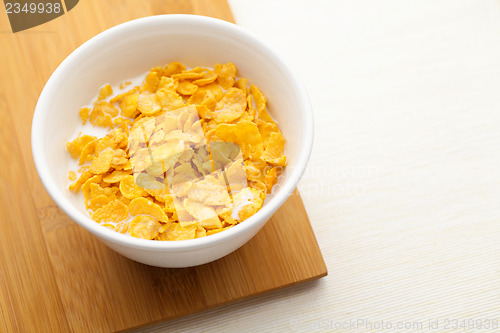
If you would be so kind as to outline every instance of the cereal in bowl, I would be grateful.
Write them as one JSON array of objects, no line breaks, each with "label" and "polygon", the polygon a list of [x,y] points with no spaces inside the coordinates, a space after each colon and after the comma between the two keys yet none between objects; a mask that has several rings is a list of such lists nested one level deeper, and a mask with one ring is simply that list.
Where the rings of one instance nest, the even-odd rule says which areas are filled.
[{"label": "cereal in bowl", "polygon": [[262,92],[244,78],[238,78],[236,66],[232,63],[215,65],[213,69],[197,67],[189,69],[176,61],[164,67],[156,67],[150,70],[142,84],[128,89],[130,82],[120,84],[120,92],[115,95],[110,85],[102,86],[92,107],[82,107],[79,112],[83,125],[106,128],[109,132],[101,138],[83,133],[66,145],[67,152],[79,163],[78,178],[72,169],[69,174],[73,182],[68,188],[76,193],[81,191],[91,218],[102,225],[137,238],[168,241],[200,238],[226,230],[252,216],[261,208],[266,197],[272,190],[287,163],[284,153],[285,141],[276,123],[267,112],[267,101]]}]

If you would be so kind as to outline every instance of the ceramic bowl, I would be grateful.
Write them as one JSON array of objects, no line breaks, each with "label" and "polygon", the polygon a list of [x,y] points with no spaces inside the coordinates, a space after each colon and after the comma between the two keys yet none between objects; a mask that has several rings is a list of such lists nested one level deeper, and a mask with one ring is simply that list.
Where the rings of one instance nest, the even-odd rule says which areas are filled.
[{"label": "ceramic bowl", "polygon": [[[114,250],[131,259],[145,264],[162,267],[185,267],[199,265],[216,260],[236,250],[253,237],[293,192],[303,174],[311,152],[313,139],[313,119],[311,107],[306,91],[297,76],[272,49],[251,33],[234,24],[213,18],[191,15],[160,15],[133,20],[108,29],[86,42],[69,55],[54,72],[44,87],[35,109],[32,126],[32,153],[39,176],[50,196],[69,217]],[[79,107],[90,103],[101,86],[107,83],[116,84],[146,73],[150,68],[174,61],[179,61],[189,67],[201,66],[212,67],[217,63],[233,62],[237,66],[239,76],[248,78],[249,83],[257,85],[267,97],[269,112],[277,122],[286,140],[285,152],[288,164],[278,183],[266,200],[261,210],[248,219],[232,228],[204,238],[180,241],[158,241],[139,239],[118,233],[91,220],[86,210],[81,196],[68,191],[68,173],[72,162],[64,147],[81,124],[78,114]],[[75,251],[80,248],[75,243]]]}]

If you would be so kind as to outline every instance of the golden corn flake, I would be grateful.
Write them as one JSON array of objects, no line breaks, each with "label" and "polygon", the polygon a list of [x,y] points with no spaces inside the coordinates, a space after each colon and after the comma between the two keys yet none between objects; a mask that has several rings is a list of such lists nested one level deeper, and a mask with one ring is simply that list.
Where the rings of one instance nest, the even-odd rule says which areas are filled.
[{"label": "golden corn flake", "polygon": [[120,129],[116,129],[107,134],[106,136],[98,140],[95,149],[94,154],[98,155],[102,152],[107,149],[115,150],[121,148],[125,148],[128,144],[128,139],[125,133]]},{"label": "golden corn flake", "polygon": [[204,86],[200,86],[197,90],[197,92],[203,93],[210,92],[214,98],[217,102],[221,100],[222,99],[224,95],[224,91],[221,86],[214,82],[214,83],[209,84]]},{"label": "golden corn flake", "polygon": [[148,239],[154,239],[158,234],[159,230],[162,225],[153,217],[145,215],[140,215],[133,218],[129,224],[128,231],[130,235],[137,238]]},{"label": "golden corn flake", "polygon": [[102,180],[102,176],[100,175],[95,175],[90,178],[82,185],[81,190],[83,194],[86,201],[88,201],[90,198],[90,185],[93,184],[98,183]]},{"label": "golden corn flake", "polygon": [[235,87],[245,92],[245,95],[247,95],[249,90],[247,86],[248,86],[248,79],[244,78],[240,78],[234,83],[234,87]]},{"label": "golden corn flake", "polygon": [[177,61],[162,67],[155,67],[148,72],[142,85],[125,89],[131,82],[120,84],[120,93],[113,96],[113,88],[108,84],[103,86],[91,108],[84,107],[78,110],[82,123],[110,129],[107,135],[99,139],[89,135],[81,135],[66,145],[69,154],[82,165],[77,174],[71,170],[67,176],[73,183],[68,187],[72,191],[82,191],[86,206],[93,220],[120,233],[143,239],[163,241],[185,240],[208,236],[226,230],[250,217],[261,208],[267,193],[271,192],[286,164],[285,141],[276,123],[267,112],[267,100],[257,86],[249,86],[247,78],[236,78],[237,70],[233,63],[216,64],[213,69],[198,67],[188,69]]},{"label": "golden corn flake", "polygon": [[71,181],[75,181],[77,177],[76,176],[75,172],[73,171],[69,171],[68,174],[68,179]]},{"label": "golden corn flake", "polygon": [[227,123],[239,118],[244,112],[246,108],[246,98],[244,93],[242,90],[235,88],[230,88],[226,93],[220,102],[217,103],[214,111],[213,116],[214,120],[218,123]]},{"label": "golden corn flake", "polygon": [[199,238],[207,236],[207,230],[205,228],[198,224],[196,227],[195,234],[195,238]]},{"label": "golden corn flake", "polygon": [[81,152],[79,158],[79,165],[92,161],[94,157],[93,154],[95,153],[95,149],[97,142],[97,140],[92,140],[86,144],[84,148]]},{"label": "golden corn flake", "polygon": [[246,100],[247,98],[247,108],[246,115],[247,113],[249,117],[253,119],[252,120],[253,122],[257,115],[257,111],[253,105],[252,95],[247,95]]},{"label": "golden corn flake", "polygon": [[198,115],[201,119],[206,119],[208,120],[213,118],[212,113],[205,105],[197,105],[196,107]]},{"label": "golden corn flake", "polygon": [[186,209],[188,213],[196,219],[204,228],[209,229],[213,229],[222,227],[221,221],[215,211],[212,207],[204,204],[204,203],[196,201],[189,199],[184,199],[183,205]]},{"label": "golden corn flake", "polygon": [[277,165],[284,166],[286,165],[286,158],[284,155],[284,149],[285,141],[281,133],[277,132],[271,132],[264,152],[261,157],[263,161],[265,161],[273,165]]},{"label": "golden corn flake", "polygon": [[79,115],[82,121],[82,124],[85,125],[89,117],[90,109],[87,107],[81,107],[79,111]]},{"label": "golden corn flake", "polygon": [[113,200],[115,199],[119,189],[116,187],[101,187],[101,185],[105,186],[109,185],[105,183],[91,183],[90,186],[90,198],[92,199],[100,195],[104,195],[112,199]]},{"label": "golden corn flake", "polygon": [[113,123],[112,116],[106,113],[100,108],[94,108],[91,112],[89,116],[89,120],[92,125],[100,127],[107,127],[111,128],[113,127]]},{"label": "golden corn flake", "polygon": [[199,72],[191,71],[184,71],[184,72],[177,74],[175,74],[171,76],[172,78],[181,79],[199,79],[203,77],[203,73]]},{"label": "golden corn flake", "polygon": [[196,85],[201,86],[209,84],[213,82],[217,79],[217,75],[214,71],[208,70],[204,73],[204,74],[202,78],[195,80],[192,82]]},{"label": "golden corn flake", "polygon": [[114,151],[110,149],[108,149],[98,154],[100,155],[93,159],[89,171],[95,174],[103,174],[107,172],[109,170],[111,166],[111,162],[114,155]]},{"label": "golden corn flake", "polygon": [[191,95],[195,93],[198,88],[198,86],[190,81],[184,80],[178,83],[177,91],[181,94],[186,95]]},{"label": "golden corn flake", "polygon": [[143,197],[139,197],[132,200],[129,205],[130,213],[133,216],[142,214],[147,215],[153,216],[158,220],[162,222],[168,222],[169,220],[166,214],[159,205]]},{"label": "golden corn flake", "polygon": [[251,203],[248,204],[241,207],[238,213],[239,219],[242,221],[247,219],[256,213],[261,207],[263,203],[263,200],[260,194],[261,192],[255,189],[251,188],[252,196]]},{"label": "golden corn flake", "polygon": [[126,134],[128,135],[129,133],[129,125],[130,125],[132,121],[130,119],[122,117],[118,117],[113,120],[115,126],[119,128],[121,130]]},{"label": "golden corn flake", "polygon": [[214,70],[217,75],[217,80],[220,85],[223,89],[228,89],[233,86],[234,82],[235,82],[236,72],[236,66],[232,63],[228,63],[226,64],[216,64],[214,68]]},{"label": "golden corn flake", "polygon": [[215,133],[216,137],[221,139],[221,141],[232,142],[238,144],[245,158],[256,159],[262,155],[263,149],[263,143],[262,138],[255,123],[247,121],[241,121],[235,124],[229,124],[223,123],[218,125],[215,129]]},{"label": "golden corn flake", "polygon": [[104,227],[115,230],[116,228],[114,224],[112,223],[102,223],[101,225]]},{"label": "golden corn flake", "polygon": [[207,235],[212,235],[228,229],[232,227],[232,225],[222,228],[215,229],[209,230],[206,231],[206,235],[209,236]]},{"label": "golden corn flake", "polygon": [[96,137],[88,135],[81,135],[72,141],[66,144],[67,151],[71,154],[69,155],[74,159],[78,158],[87,144],[92,141],[95,141]]},{"label": "golden corn flake", "polygon": [[188,104],[193,104],[198,106],[202,105],[206,107],[211,110],[214,110],[217,103],[217,101],[212,93],[208,90],[201,89],[197,89],[197,91],[193,94],[192,94],[188,100]]},{"label": "golden corn flake", "polygon": [[272,189],[272,188],[277,182],[278,178],[277,169],[276,167],[273,167],[266,171],[265,178],[265,189],[267,193],[270,193]]},{"label": "golden corn flake", "polygon": [[90,172],[85,170],[75,182],[70,185],[69,189],[70,191],[74,191],[77,193],[79,192],[82,185],[89,179],[93,177],[93,174]]},{"label": "golden corn flake", "polygon": [[232,211],[228,210],[221,212],[220,216],[223,220],[225,225],[235,225],[239,222],[235,220],[232,215]]},{"label": "golden corn flake", "polygon": [[164,67],[162,72],[163,76],[167,77],[171,77],[173,75],[178,74],[185,70],[186,68],[185,66],[178,62],[173,62]]},{"label": "golden corn flake", "polygon": [[107,84],[100,89],[97,99],[97,101],[99,101],[103,100],[112,95],[113,91],[112,87],[108,84]]},{"label": "golden corn flake", "polygon": [[125,97],[129,96],[139,91],[139,88],[137,87],[134,88],[126,92],[120,94],[114,97],[109,100],[110,103],[114,103],[122,101]]},{"label": "golden corn flake", "polygon": [[179,83],[178,80],[172,79],[174,78],[162,76],[159,83],[158,88],[158,90],[162,89],[166,89],[174,91],[176,91]]},{"label": "golden corn flake", "polygon": [[167,203],[172,201],[172,198],[169,189],[153,189],[145,188],[144,190],[148,193],[158,201],[162,202]]},{"label": "golden corn flake", "polygon": [[103,181],[107,183],[115,183],[119,182],[126,176],[131,174],[131,170],[114,170],[114,171],[108,174],[103,177]]},{"label": "golden corn flake", "polygon": [[272,191],[267,191],[267,188],[265,184],[261,181],[251,181],[250,183],[249,181],[249,186],[254,189],[258,190],[264,193],[269,193]]},{"label": "golden corn flake", "polygon": [[138,109],[140,112],[146,116],[150,116],[153,115],[161,110],[161,106],[156,94],[152,93],[150,94],[146,94],[144,93],[140,95],[138,103]]},{"label": "golden corn flake", "polygon": [[132,169],[131,163],[130,162],[130,158],[125,164],[117,165],[113,167],[117,170],[122,170],[131,171]]},{"label": "golden corn flake", "polygon": [[89,200],[89,203],[88,208],[94,211],[106,205],[112,201],[113,200],[109,197],[105,195],[101,194]]},{"label": "golden corn flake", "polygon": [[130,94],[132,95],[125,96],[119,105],[121,110],[121,115],[125,117],[134,118],[139,114],[138,106],[139,102],[139,94]]},{"label": "golden corn flake", "polygon": [[174,110],[182,107],[185,105],[183,100],[182,97],[175,92],[169,89],[163,88],[156,92],[156,96],[159,103],[160,103],[161,109],[165,110],[166,111]]},{"label": "golden corn flake", "polygon": [[147,91],[152,92],[156,91],[158,89],[158,85],[160,81],[160,73],[156,70],[160,70],[162,69],[153,68],[147,75],[144,83],[142,87],[141,88],[141,92]]},{"label": "golden corn flake", "polygon": [[173,241],[193,239],[195,238],[197,233],[197,229],[196,225],[189,225],[184,227],[177,223],[171,223],[166,230],[158,235],[158,240]]},{"label": "golden corn flake", "polygon": [[129,223],[127,222],[118,222],[114,228],[114,230],[118,232],[123,234],[127,233],[127,232],[129,228]]},{"label": "golden corn flake", "polygon": [[116,149],[115,151],[114,149],[113,157],[111,161],[111,167],[115,168],[116,169],[120,169],[121,166],[123,166],[129,162],[129,160],[126,152],[122,149]]},{"label": "golden corn flake", "polygon": [[116,117],[118,115],[119,111],[114,105],[110,103],[105,101],[100,101],[102,102],[99,102],[95,105],[94,110],[98,109],[99,110],[103,111],[104,113],[108,114],[112,117]]},{"label": "golden corn flake", "polygon": [[267,163],[259,159],[257,160],[245,160],[244,165],[245,163],[245,167],[246,175],[247,179],[254,181],[262,181],[264,176],[264,172],[261,170],[265,170]]},{"label": "golden corn flake", "polygon": [[148,194],[145,189],[136,185],[134,178],[134,176],[130,175],[128,175],[121,178],[120,182],[120,186],[119,184],[120,191],[123,195],[124,196],[129,199],[134,199],[140,197],[147,196]]},{"label": "golden corn flake", "polygon": [[98,222],[120,222],[124,220],[128,217],[129,212],[129,208],[120,201],[119,200],[115,200],[99,208],[92,214],[91,218]]}]

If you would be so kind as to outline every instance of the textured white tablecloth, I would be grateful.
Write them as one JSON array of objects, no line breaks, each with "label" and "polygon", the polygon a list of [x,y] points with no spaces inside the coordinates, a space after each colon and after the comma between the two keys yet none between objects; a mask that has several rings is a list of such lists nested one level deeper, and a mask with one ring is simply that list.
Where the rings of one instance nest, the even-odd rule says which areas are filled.
[{"label": "textured white tablecloth", "polygon": [[154,327],[152,331],[251,332],[370,331],[381,328],[411,332],[483,327],[479,331],[500,331],[500,4],[495,0],[343,1],[339,0],[276,1],[264,0],[229,0],[236,21],[272,44],[300,75],[308,88],[315,112],[315,143],[308,169],[299,187],[329,271],[327,278]]}]

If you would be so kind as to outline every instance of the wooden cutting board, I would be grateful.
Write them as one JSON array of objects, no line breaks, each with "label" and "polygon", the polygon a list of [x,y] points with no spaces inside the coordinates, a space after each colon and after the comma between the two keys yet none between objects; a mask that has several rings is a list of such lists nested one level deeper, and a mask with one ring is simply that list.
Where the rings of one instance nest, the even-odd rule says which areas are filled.
[{"label": "wooden cutting board", "polygon": [[145,16],[172,13],[186,13],[206,15],[232,21],[232,15],[225,0],[200,0],[182,1],[150,0],[146,1],[128,0],[84,0],[68,13],[48,23],[16,34],[12,34],[5,12],[0,13],[0,82],[0,160],[0,331],[44,332],[61,331],[116,331],[169,320],[280,288],[321,277],[328,273],[298,192],[294,193],[263,229],[247,244],[235,252],[215,262],[193,268],[177,269],[162,269],[136,263],[113,252],[68,218],[49,197],[38,178],[32,159],[30,141],[31,119],[37,99],[50,75],[65,57],[82,43],[103,30],[120,23]]}]

